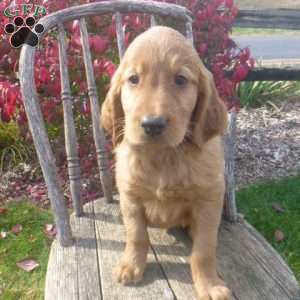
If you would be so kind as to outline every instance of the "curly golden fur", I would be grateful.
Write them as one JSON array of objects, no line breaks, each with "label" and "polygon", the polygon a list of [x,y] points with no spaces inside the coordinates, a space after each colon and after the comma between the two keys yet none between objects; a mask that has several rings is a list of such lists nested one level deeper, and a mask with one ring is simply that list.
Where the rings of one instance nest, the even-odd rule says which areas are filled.
[{"label": "curly golden fur", "polygon": [[[110,89],[103,104],[101,116],[102,125],[112,138],[116,157],[116,181],[120,196],[120,204],[126,230],[126,246],[124,254],[117,270],[117,279],[124,284],[140,281],[144,271],[149,244],[147,226],[152,225],[167,228],[174,226],[189,226],[193,242],[191,258],[191,271],[199,299],[224,300],[230,299],[230,291],[216,273],[216,254],[217,234],[222,212],[224,193],[224,158],[221,137],[227,127],[227,115],[225,107],[219,97],[211,74],[205,67],[191,44],[178,32],[168,27],[156,26],[138,36],[129,46],[121,63],[113,77]],[[160,135],[149,136],[141,125],[141,120],[148,115],[164,117],[168,122]]]}]

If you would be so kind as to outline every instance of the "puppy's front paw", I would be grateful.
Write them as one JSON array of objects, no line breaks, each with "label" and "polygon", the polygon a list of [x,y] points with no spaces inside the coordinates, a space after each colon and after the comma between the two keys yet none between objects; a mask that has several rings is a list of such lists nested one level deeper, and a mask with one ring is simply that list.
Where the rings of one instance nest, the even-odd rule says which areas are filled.
[{"label": "puppy's front paw", "polygon": [[116,269],[116,274],[118,282],[123,284],[124,285],[132,283],[136,283],[140,281],[143,277],[144,267],[141,267],[135,264],[133,264],[126,262],[121,262],[117,268]]},{"label": "puppy's front paw", "polygon": [[197,289],[198,295],[199,300],[230,300],[231,298],[231,293],[229,289],[225,286],[221,285],[217,285],[213,286],[204,288],[199,288]]}]

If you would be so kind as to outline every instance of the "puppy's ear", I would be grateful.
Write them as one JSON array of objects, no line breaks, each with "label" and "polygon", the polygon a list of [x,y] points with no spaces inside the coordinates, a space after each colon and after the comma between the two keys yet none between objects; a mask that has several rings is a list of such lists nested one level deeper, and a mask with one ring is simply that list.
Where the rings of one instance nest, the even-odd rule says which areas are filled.
[{"label": "puppy's ear", "polygon": [[107,133],[111,136],[113,145],[115,147],[122,141],[123,137],[124,118],[124,114],[121,102],[121,71],[119,66],[113,77],[111,81],[111,85],[107,95],[102,105],[101,112],[101,124]]},{"label": "puppy's ear", "polygon": [[209,71],[205,70],[205,72],[201,72],[201,75],[199,79],[198,92],[198,97],[197,102],[192,118],[192,141],[200,147],[206,142],[212,138],[218,135],[222,135],[225,131],[227,127],[227,110],[223,102],[220,98],[217,91],[212,74]]}]

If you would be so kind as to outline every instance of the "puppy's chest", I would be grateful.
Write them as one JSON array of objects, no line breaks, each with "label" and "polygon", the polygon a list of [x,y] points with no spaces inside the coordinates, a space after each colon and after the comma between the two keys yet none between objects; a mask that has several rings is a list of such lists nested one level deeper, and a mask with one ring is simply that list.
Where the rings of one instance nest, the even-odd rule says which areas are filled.
[{"label": "puppy's chest", "polygon": [[[191,200],[195,197],[195,194],[199,188],[199,171],[197,175],[194,174],[196,167],[194,162],[194,166],[193,166],[182,158],[157,159],[153,158],[145,160],[135,157],[131,159],[130,158],[126,161],[118,162],[119,166],[117,168],[118,185],[120,190],[124,189],[131,194],[136,194],[136,197],[141,197],[141,194],[146,202],[147,198],[161,202],[185,202]],[[126,175],[121,173],[125,167],[127,170]]]}]

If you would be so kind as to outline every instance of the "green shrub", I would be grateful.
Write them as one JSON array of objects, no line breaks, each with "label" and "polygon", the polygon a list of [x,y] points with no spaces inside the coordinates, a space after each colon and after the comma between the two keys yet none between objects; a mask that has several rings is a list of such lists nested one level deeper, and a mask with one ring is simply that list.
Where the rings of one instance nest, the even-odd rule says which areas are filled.
[{"label": "green shrub", "polygon": [[12,121],[8,123],[4,123],[0,121],[0,173],[7,169],[21,162],[27,161],[30,157],[31,150],[31,146],[26,143],[20,132],[18,125]]},{"label": "green shrub", "polygon": [[269,81],[256,81],[252,82],[240,82],[237,88],[237,93],[240,99],[242,107],[257,107],[262,105],[266,103],[275,97],[284,97],[292,95],[296,93],[299,88],[299,84],[297,82],[287,81],[275,81],[277,82]]}]

